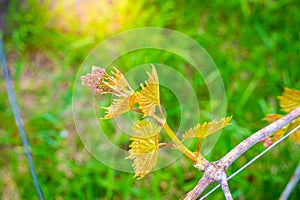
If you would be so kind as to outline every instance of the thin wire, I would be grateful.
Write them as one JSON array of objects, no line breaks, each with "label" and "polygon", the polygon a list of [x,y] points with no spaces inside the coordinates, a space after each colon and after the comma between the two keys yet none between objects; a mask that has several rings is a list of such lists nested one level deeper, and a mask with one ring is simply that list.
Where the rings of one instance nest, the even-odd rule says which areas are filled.
[{"label": "thin wire", "polygon": [[12,109],[14,114],[15,121],[19,131],[24,148],[28,163],[30,172],[32,177],[35,188],[38,194],[40,200],[44,199],[38,180],[34,167],[29,147],[29,145],[24,128],[20,115],[15,96],[12,84],[6,61],[4,49],[2,39],[0,34],[0,57],[1,65],[3,69],[4,77],[6,83],[6,87],[9,100]]},{"label": "thin wire", "polygon": [[292,192],[300,179],[300,161],[297,167],[289,181],[281,195],[279,199],[280,200],[285,200],[289,199],[289,197]]},{"label": "thin wire", "polygon": [[[286,134],[278,140],[268,147],[263,151],[248,162],[235,172],[226,179],[229,180],[239,173],[255,161],[279,143],[285,139],[290,135],[296,131],[300,128],[300,125],[299,125],[296,127],[288,133]],[[219,183],[217,186],[212,189],[202,197],[199,199],[202,200],[208,196],[212,193],[221,186],[220,185]]]}]

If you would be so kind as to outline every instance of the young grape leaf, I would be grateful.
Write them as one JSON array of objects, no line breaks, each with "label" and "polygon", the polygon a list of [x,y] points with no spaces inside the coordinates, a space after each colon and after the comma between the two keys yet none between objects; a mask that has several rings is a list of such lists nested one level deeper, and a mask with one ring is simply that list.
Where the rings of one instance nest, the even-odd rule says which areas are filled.
[{"label": "young grape leaf", "polygon": [[112,71],[112,73],[114,76],[110,83],[112,86],[114,88],[124,94],[131,95],[133,94],[133,91],[127,81],[123,74],[116,68],[114,68],[115,72]]},{"label": "young grape leaf", "polygon": [[300,106],[300,91],[294,90],[287,88],[285,88],[284,91],[283,95],[278,97],[280,101],[280,105],[282,110],[288,113],[295,109],[296,107]]},{"label": "young grape leaf", "polygon": [[153,115],[154,114],[156,105],[160,105],[159,94],[159,89],[158,76],[156,70],[154,66],[152,66],[152,73],[147,72],[148,76],[148,83],[146,80],[145,85],[141,84],[141,86],[142,90],[139,92],[137,92],[137,101],[139,105],[139,107],[142,111],[144,113],[144,117]]},{"label": "young grape leaf", "polygon": [[269,114],[264,118],[263,119],[263,120],[268,121],[270,123],[272,123],[276,121],[282,117],[282,115],[278,114]]},{"label": "young grape leaf", "polygon": [[[291,139],[295,142],[299,144],[300,144],[300,131],[299,129],[290,135],[290,139]],[[297,127],[300,123],[300,119],[298,117],[298,119],[292,122],[288,128],[288,131],[290,131]]]},{"label": "young grape leaf", "polygon": [[135,94],[132,95],[126,98],[125,97],[121,97],[114,99],[113,100],[112,104],[108,107],[103,108],[106,110],[105,114],[106,114],[104,118],[101,119],[107,119],[112,118],[116,116],[124,113],[130,110],[135,103]]},{"label": "young grape leaf", "polygon": [[229,117],[225,118],[220,119],[222,120],[216,121],[218,120],[214,120],[211,122],[205,122],[203,125],[199,124],[195,127],[188,130],[183,136],[184,140],[186,138],[197,138],[202,139],[215,132],[230,124],[229,121],[230,121],[232,117]]},{"label": "young grape leaf", "polygon": [[299,130],[294,133],[290,135],[290,139],[291,139],[295,142],[300,145],[300,131]]},{"label": "young grape leaf", "polygon": [[137,133],[131,137],[132,142],[130,145],[129,156],[125,158],[134,160],[132,165],[134,169],[135,173],[135,177],[139,179],[143,178],[147,174],[148,174],[155,165],[157,160],[158,152],[158,134],[160,131],[160,127],[149,121],[144,120],[140,121],[135,125],[131,128]]}]

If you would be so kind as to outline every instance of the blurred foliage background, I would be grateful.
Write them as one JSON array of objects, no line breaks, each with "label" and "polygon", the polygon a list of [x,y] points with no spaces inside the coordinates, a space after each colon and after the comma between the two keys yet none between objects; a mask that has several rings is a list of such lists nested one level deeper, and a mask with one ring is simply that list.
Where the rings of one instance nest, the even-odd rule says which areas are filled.
[{"label": "blurred foliage background", "polygon": [[[4,40],[8,63],[22,117],[24,122],[41,186],[46,199],[178,199],[195,186],[201,175],[192,165],[190,161],[183,157],[171,166],[152,173],[141,180],[132,180],[133,174],[120,172],[101,164],[85,150],[76,133],[72,115],[72,88],[77,70],[89,52],[99,43],[114,34],[137,27],[163,27],[176,30],[193,38],[206,49],[220,70],[226,89],[228,115],[233,115],[232,125],[224,130],[214,149],[207,157],[211,161],[219,158],[252,133],[266,125],[261,119],[268,113],[280,112],[277,98],[283,91],[284,86],[300,90],[300,39],[300,4],[297,0],[209,1],[187,1],[149,0],[131,1],[127,0],[85,1],[81,0],[45,1],[34,0],[22,1],[13,0],[9,1],[1,0],[0,5],[0,25]],[[265,155],[229,182],[234,199],[275,199],[279,197],[300,159],[300,146],[287,139]],[[19,136],[5,90],[5,82],[0,78],[0,198],[5,199],[37,199]],[[116,62],[124,73],[134,65],[152,62],[157,62],[174,67],[190,80],[196,93],[201,99],[199,106],[201,110],[209,109],[209,96],[204,83],[181,59],[153,51],[146,54],[142,51]],[[230,174],[240,167],[248,160],[265,148],[259,143],[233,164],[228,173]],[[165,94],[163,104],[167,104],[170,123],[175,127],[178,122],[178,111],[174,105],[175,101],[168,101],[172,97]],[[221,189],[211,195],[206,199],[224,199]],[[299,183],[290,199],[297,199],[300,195]]]}]

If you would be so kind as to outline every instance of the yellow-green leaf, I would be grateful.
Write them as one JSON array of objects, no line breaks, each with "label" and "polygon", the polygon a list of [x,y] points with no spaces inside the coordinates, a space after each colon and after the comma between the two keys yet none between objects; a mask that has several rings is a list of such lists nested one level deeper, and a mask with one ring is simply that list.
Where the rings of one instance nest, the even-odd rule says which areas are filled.
[{"label": "yellow-green leaf", "polygon": [[280,105],[282,110],[286,112],[290,112],[296,108],[296,107],[300,106],[300,91],[294,90],[287,88],[285,88],[284,91],[283,95],[278,97],[280,101]]},{"label": "yellow-green leaf", "polygon": [[139,92],[137,92],[137,101],[139,105],[139,107],[142,111],[144,114],[144,116],[152,116],[155,111],[155,109],[156,105],[160,105],[159,94],[159,89],[158,76],[156,70],[154,66],[152,66],[152,72],[151,74],[147,72],[148,76],[148,81],[145,82],[145,85],[141,84],[141,86],[142,90]]},{"label": "yellow-green leaf", "polygon": [[206,122],[203,124],[202,125],[200,124],[195,127],[188,130],[183,136],[183,138],[197,138],[202,139],[213,133],[214,133],[219,130],[228,125],[229,125],[229,121],[230,121],[232,117],[228,117],[226,118],[222,118],[221,120],[217,121],[218,120],[214,120],[211,122]]},{"label": "yellow-green leaf", "polygon": [[300,131],[299,130],[290,135],[290,137],[292,140],[300,145]]},{"label": "yellow-green leaf", "polygon": [[114,99],[113,100],[112,104],[108,107],[103,109],[107,110],[106,111],[105,113],[106,113],[105,117],[102,119],[107,119],[112,118],[116,116],[124,113],[130,110],[131,110],[132,107],[134,103],[135,96],[134,94],[126,98],[125,97],[121,97]]},{"label": "yellow-green leaf", "polygon": [[150,137],[156,135],[160,132],[161,128],[152,122],[147,120],[141,120],[137,122],[132,128],[136,133],[137,134],[133,136],[135,137],[135,136],[139,137],[143,137],[145,138]]},{"label": "yellow-green leaf", "polygon": [[135,173],[135,177],[139,179],[143,178],[147,174],[148,174],[155,165],[157,160],[158,152],[158,134],[160,131],[160,127],[149,121],[140,121],[135,125],[133,126],[133,130],[137,133],[131,137],[132,143],[130,144],[129,155],[126,159],[132,159],[133,163],[132,165],[134,169]]},{"label": "yellow-green leaf", "polygon": [[[300,145],[300,129],[299,129],[290,135],[290,139],[292,139],[292,140]],[[290,131],[297,127],[299,124],[300,126],[300,119],[296,119],[298,120],[293,121],[288,128],[288,131]]]},{"label": "yellow-green leaf", "polygon": [[111,77],[111,79],[110,83],[115,90],[120,91],[120,92],[128,95],[132,95],[133,91],[127,81],[123,74],[116,68],[114,68],[115,70],[115,72],[112,71],[112,73],[114,76],[115,77]]},{"label": "yellow-green leaf", "polygon": [[270,123],[274,122],[281,118],[282,116],[283,115],[275,114],[269,114],[264,118],[263,119],[263,120],[268,121]]}]

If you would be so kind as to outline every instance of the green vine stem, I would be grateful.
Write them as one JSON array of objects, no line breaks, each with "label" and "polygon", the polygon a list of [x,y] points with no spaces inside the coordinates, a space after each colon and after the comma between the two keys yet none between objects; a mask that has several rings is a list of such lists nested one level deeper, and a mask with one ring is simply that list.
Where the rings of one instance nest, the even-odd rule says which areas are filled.
[{"label": "green vine stem", "polygon": [[167,122],[166,121],[163,127],[169,137],[174,143],[177,149],[181,151],[182,152],[195,163],[197,162],[198,156],[194,153],[189,150],[178,138],[169,126]]}]

